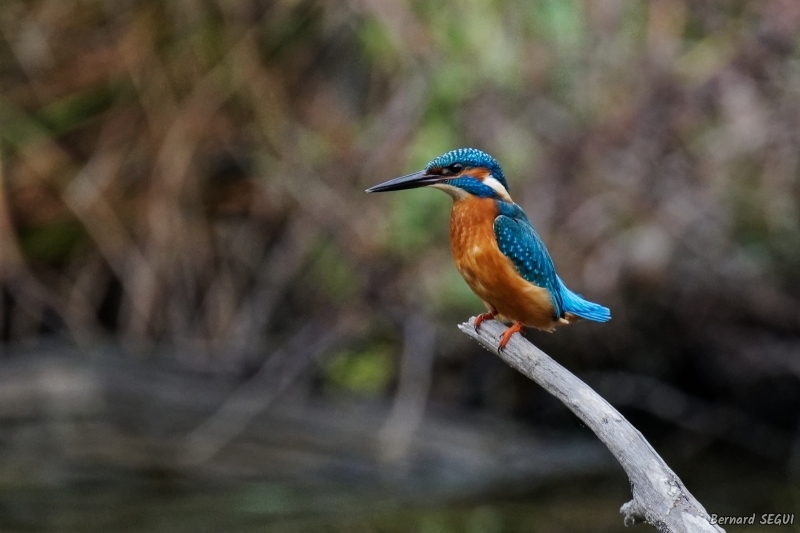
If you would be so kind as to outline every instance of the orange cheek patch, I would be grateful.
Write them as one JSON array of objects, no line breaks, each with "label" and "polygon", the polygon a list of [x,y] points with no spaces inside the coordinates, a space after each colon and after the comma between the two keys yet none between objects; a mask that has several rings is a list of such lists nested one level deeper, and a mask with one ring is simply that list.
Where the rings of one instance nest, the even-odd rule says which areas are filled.
[{"label": "orange cheek patch", "polygon": [[483,168],[473,168],[465,171],[462,175],[467,175],[475,178],[482,181],[490,175],[490,173],[487,169]]}]

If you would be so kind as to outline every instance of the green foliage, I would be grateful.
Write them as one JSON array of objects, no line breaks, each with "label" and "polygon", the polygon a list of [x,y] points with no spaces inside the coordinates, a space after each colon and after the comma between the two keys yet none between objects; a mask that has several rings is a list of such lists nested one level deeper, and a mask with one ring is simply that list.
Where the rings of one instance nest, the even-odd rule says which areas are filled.
[{"label": "green foliage", "polygon": [[390,200],[389,213],[390,224],[387,248],[400,254],[417,254],[435,241],[445,245],[451,199],[439,191],[429,190],[412,190],[399,194],[394,194]]},{"label": "green foliage", "polygon": [[440,314],[470,315],[482,311],[483,305],[480,300],[471,290],[452,264],[447,264],[436,270],[423,272],[421,281],[425,291],[425,303]]},{"label": "green foliage", "polygon": [[368,18],[365,19],[360,28],[358,34],[361,46],[368,58],[373,61],[382,69],[387,69],[387,65],[396,65],[401,55],[394,45],[389,35],[385,26],[377,20]]},{"label": "green foliage", "polygon": [[[419,169],[434,156],[462,145],[490,151],[503,164],[514,196],[538,223],[559,269],[571,286],[612,305],[639,267],[625,235],[655,224],[670,241],[659,270],[644,273],[673,294],[687,285],[709,288],[727,285],[714,278],[722,262],[755,273],[766,286],[784,287],[797,296],[800,223],[797,207],[798,56],[796,30],[778,11],[745,0],[727,3],[556,0],[368,2],[357,6],[319,2],[131,2],[9,0],[0,7],[4,30],[0,134],[4,143],[1,188],[12,230],[0,238],[18,238],[25,257],[71,273],[61,279],[91,278],[98,261],[111,267],[122,294],[93,294],[85,298],[121,320],[119,330],[181,342],[191,337],[219,347],[242,333],[238,320],[254,324],[244,345],[261,346],[278,328],[276,315],[303,322],[312,314],[350,312],[369,322],[413,295],[436,313],[466,315],[482,308],[457,273],[448,254],[449,197],[426,189],[367,197],[362,190],[376,181]],[[366,356],[334,373],[342,383],[383,383],[390,367]],[[291,233],[299,220],[328,241],[312,246]],[[303,275],[292,276],[270,261],[287,257]],[[64,301],[83,288],[47,287]],[[14,330],[15,339],[37,332],[34,318],[29,329]],[[249,320],[251,309],[274,322]]]},{"label": "green foliage", "polygon": [[19,240],[21,249],[26,258],[35,263],[53,263],[63,261],[82,243],[88,243],[88,236],[83,226],[76,221],[63,222],[57,221],[46,225],[27,228],[20,231]]},{"label": "green foliage", "polygon": [[3,126],[0,129],[0,135],[13,146],[18,147],[22,147],[29,143],[49,139],[50,135],[44,126],[30,116],[22,109],[10,100],[5,98],[0,93],[0,124]]},{"label": "green foliage", "polygon": [[337,302],[347,301],[356,294],[358,287],[358,278],[350,258],[344,255],[337,245],[333,243],[328,243],[323,246],[315,262],[312,275],[314,282],[332,298]]},{"label": "green foliage", "polygon": [[89,91],[74,93],[53,102],[41,109],[38,115],[39,120],[47,127],[52,135],[61,135],[81,126],[84,122],[93,118],[100,113],[108,109],[114,102],[116,91],[109,87],[98,87]]},{"label": "green foliage", "polygon": [[375,344],[360,352],[350,351],[344,351],[331,358],[325,369],[326,382],[335,388],[358,394],[372,395],[385,392],[394,375],[394,359],[392,355],[393,349],[390,345],[382,344]]},{"label": "green foliage", "polygon": [[551,44],[561,60],[574,60],[583,49],[587,33],[585,25],[585,3],[578,0],[539,0],[533,3],[535,7],[533,19],[538,33],[546,37]]}]

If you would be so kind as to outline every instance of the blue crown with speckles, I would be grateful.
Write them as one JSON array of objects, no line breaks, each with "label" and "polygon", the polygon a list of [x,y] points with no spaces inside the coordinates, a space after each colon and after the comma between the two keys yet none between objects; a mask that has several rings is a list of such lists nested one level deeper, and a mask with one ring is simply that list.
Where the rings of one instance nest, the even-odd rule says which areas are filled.
[{"label": "blue crown with speckles", "polygon": [[473,148],[460,148],[441,155],[429,162],[425,169],[427,171],[436,167],[446,167],[456,163],[460,163],[465,167],[482,167],[488,169],[494,178],[498,180],[505,188],[508,192],[508,187],[502,169],[497,161],[490,155],[480,150]]}]

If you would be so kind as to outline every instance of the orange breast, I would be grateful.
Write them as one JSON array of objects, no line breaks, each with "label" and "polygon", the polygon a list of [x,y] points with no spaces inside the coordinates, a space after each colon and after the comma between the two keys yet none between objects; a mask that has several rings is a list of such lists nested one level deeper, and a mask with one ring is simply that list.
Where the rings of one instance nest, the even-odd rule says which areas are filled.
[{"label": "orange breast", "polygon": [[518,274],[512,263],[500,250],[497,244],[493,227],[498,212],[494,199],[478,198],[471,195],[454,201],[450,228],[451,246],[457,269],[475,294],[482,300],[491,312],[496,312],[499,319],[508,322],[521,322],[527,326],[548,330],[552,330],[556,322],[555,312],[548,291],[527,281]]}]

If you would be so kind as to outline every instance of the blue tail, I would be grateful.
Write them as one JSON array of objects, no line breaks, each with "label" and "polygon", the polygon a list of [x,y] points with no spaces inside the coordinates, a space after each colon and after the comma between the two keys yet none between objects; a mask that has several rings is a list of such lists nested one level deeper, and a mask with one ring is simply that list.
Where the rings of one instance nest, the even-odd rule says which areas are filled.
[{"label": "blue tail", "polygon": [[571,313],[581,318],[598,322],[605,322],[611,319],[610,310],[603,306],[586,300],[566,287],[559,277],[557,278],[559,283],[562,297],[563,311],[567,313]]}]

